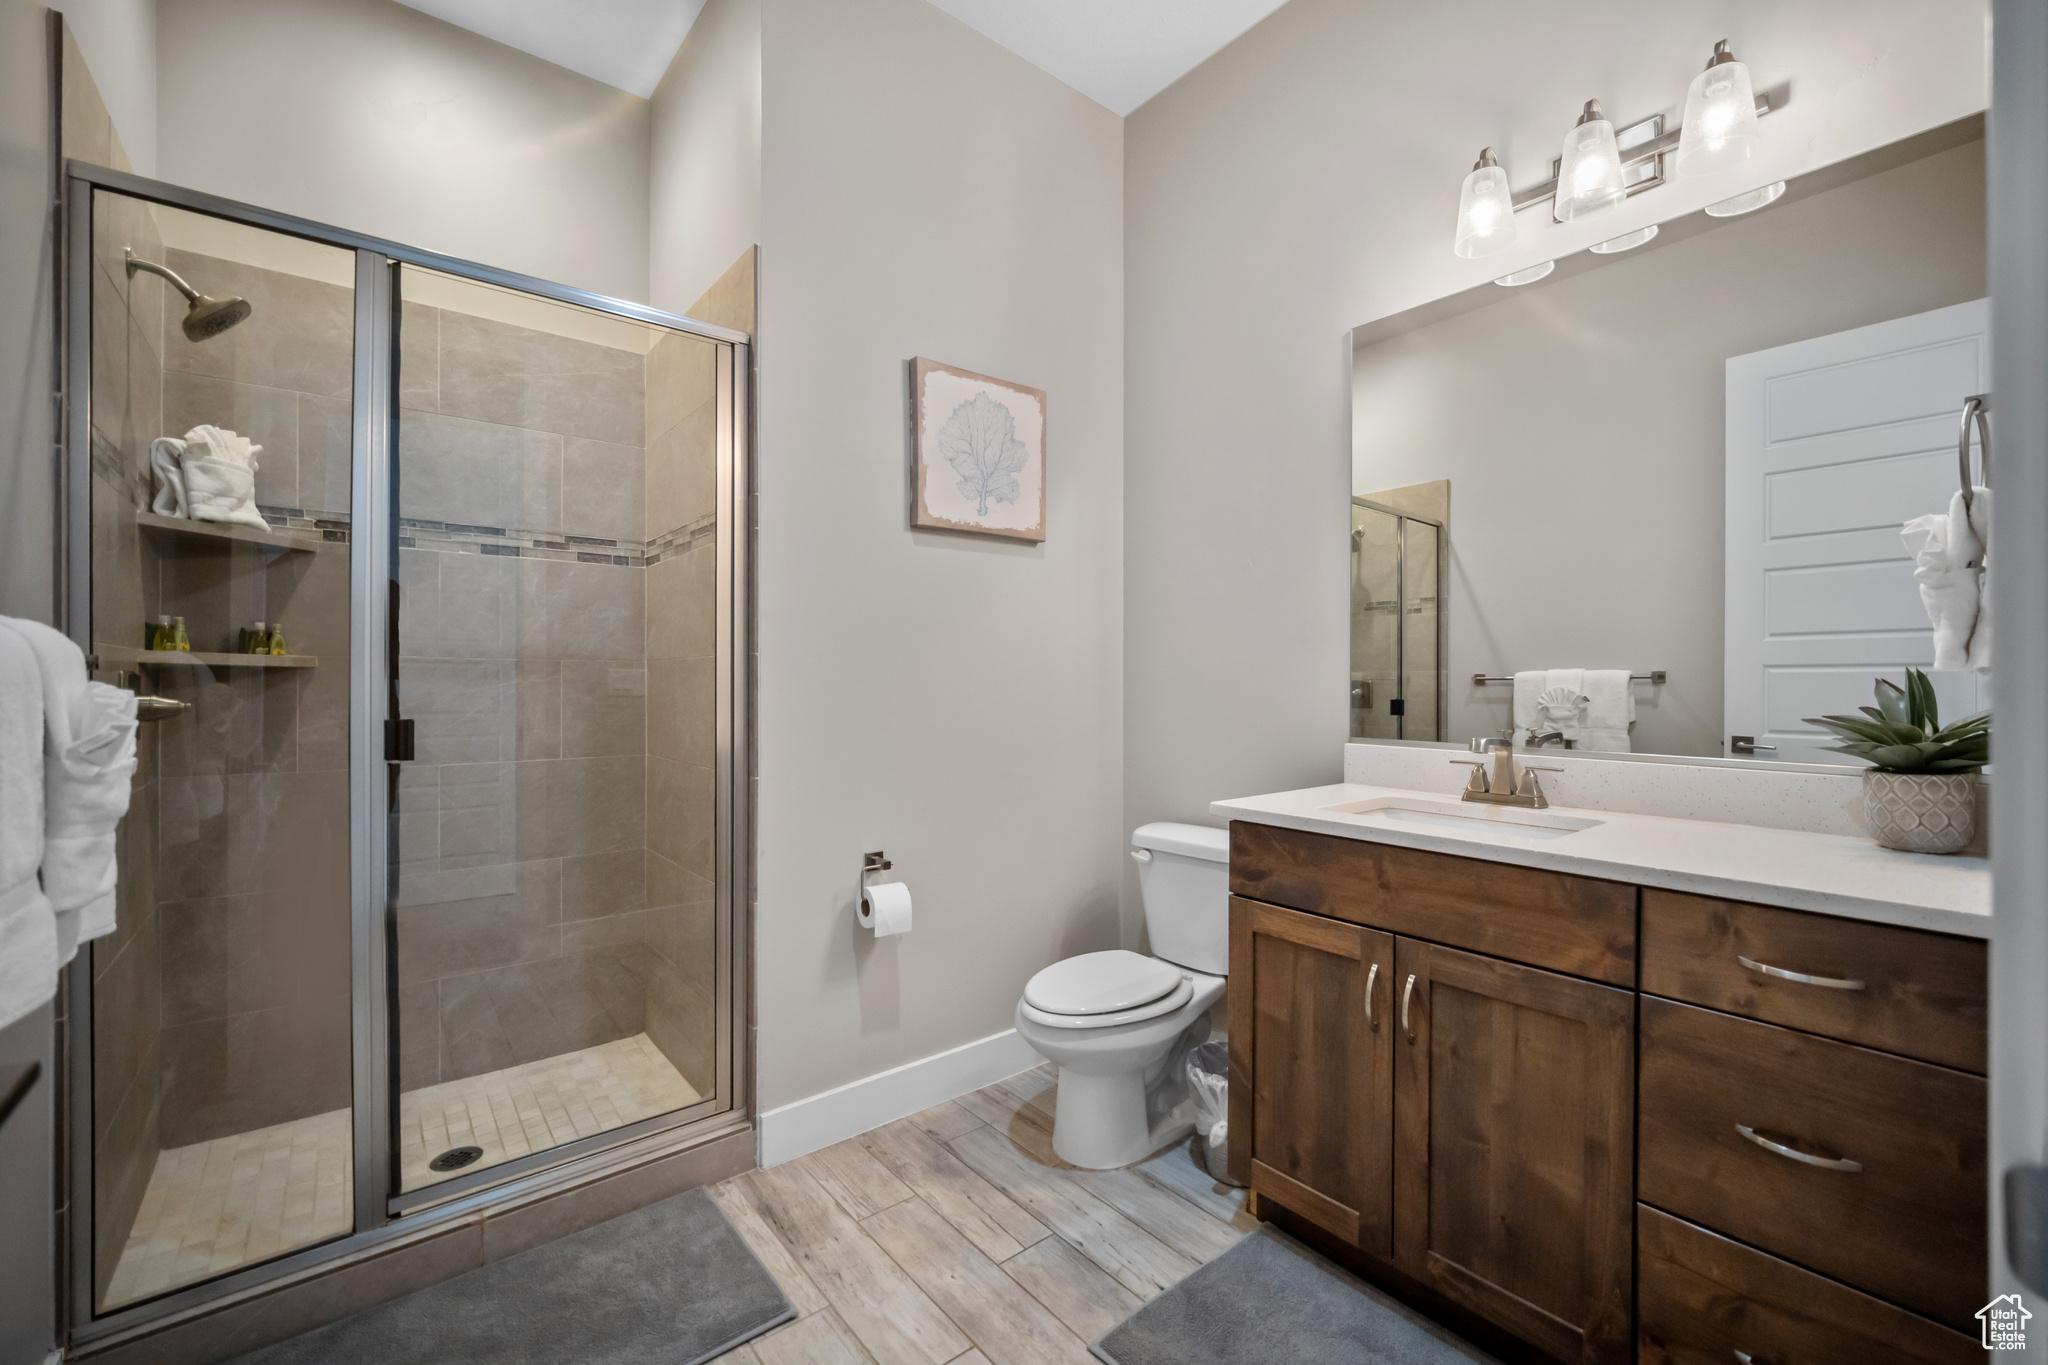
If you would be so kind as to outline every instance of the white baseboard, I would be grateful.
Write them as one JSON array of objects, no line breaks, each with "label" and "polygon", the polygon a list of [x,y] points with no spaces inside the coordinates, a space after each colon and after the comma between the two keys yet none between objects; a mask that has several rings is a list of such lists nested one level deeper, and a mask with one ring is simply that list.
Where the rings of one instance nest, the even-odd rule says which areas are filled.
[{"label": "white baseboard", "polygon": [[760,1114],[758,1129],[758,1160],[762,1167],[774,1166],[920,1111],[1038,1065],[1045,1060],[1013,1029],[846,1084]]}]

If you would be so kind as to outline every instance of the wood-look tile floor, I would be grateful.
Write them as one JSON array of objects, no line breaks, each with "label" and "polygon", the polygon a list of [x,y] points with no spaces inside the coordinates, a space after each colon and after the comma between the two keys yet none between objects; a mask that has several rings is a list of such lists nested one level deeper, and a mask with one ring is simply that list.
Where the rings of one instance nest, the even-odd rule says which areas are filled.
[{"label": "wood-look tile floor", "polygon": [[[161,1152],[112,1278],[103,1307],[119,1306],[347,1233],[353,1227],[351,1110],[344,1109]],[[470,1171],[697,1103],[701,1097],[645,1033],[553,1057],[400,1095],[401,1170],[404,1189],[413,1189],[457,1175],[429,1171],[426,1162],[451,1146],[478,1145],[485,1155],[461,1171]]]},{"label": "wood-look tile floor", "polygon": [[1185,1141],[1130,1169],[1084,1171],[1063,1164],[1050,1148],[1057,1076],[1045,1066],[786,1164],[748,1173],[714,1188],[711,1194],[788,1295],[800,1318],[719,1358],[726,1365],[1026,1365],[1092,1362],[1085,1346],[1160,1292],[1228,1248],[1256,1224],[1244,1210],[1244,1193],[1210,1180]]}]

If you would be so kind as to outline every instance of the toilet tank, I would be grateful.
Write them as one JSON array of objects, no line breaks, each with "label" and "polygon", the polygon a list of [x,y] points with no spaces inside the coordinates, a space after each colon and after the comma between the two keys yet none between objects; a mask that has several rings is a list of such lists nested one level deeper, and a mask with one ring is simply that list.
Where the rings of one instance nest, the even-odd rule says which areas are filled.
[{"label": "toilet tank", "polygon": [[1226,830],[1176,823],[1153,823],[1138,828],[1131,837],[1140,865],[1140,879],[1150,951],[1155,956],[1205,974],[1222,976],[1228,973],[1228,835]]}]

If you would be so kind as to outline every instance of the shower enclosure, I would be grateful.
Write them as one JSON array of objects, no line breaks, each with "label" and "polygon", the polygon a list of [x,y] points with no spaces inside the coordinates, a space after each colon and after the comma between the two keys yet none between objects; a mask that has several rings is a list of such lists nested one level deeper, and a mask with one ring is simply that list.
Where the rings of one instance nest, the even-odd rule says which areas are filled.
[{"label": "shower enclosure", "polygon": [[142,696],[138,775],[120,838],[119,928],[78,957],[70,979],[73,1338],[89,1340],[575,1174],[626,1143],[676,1149],[745,1122],[736,887],[743,883],[745,334],[75,163],[67,196],[66,625],[98,676]]},{"label": "shower enclosure", "polygon": [[1354,738],[1440,740],[1444,710],[1443,615],[1440,609],[1445,577],[1442,527],[1436,523],[1354,495],[1351,532],[1350,639],[1351,664],[1350,735]]}]

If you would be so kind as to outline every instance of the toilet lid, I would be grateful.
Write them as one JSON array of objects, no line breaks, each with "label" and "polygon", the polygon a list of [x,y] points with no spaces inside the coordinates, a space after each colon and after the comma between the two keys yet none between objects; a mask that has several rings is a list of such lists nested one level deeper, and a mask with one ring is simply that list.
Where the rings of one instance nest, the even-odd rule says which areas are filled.
[{"label": "toilet lid", "polygon": [[1084,954],[1057,962],[1035,974],[1026,985],[1024,1001],[1039,1010],[1062,1015],[1096,1015],[1133,1009],[1157,1000],[1173,991],[1181,982],[1182,972],[1170,963],[1121,949]]}]

